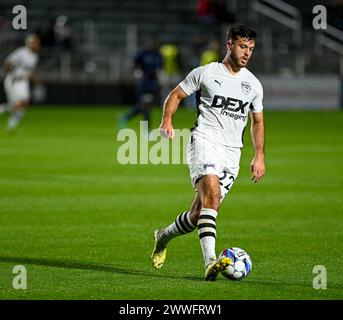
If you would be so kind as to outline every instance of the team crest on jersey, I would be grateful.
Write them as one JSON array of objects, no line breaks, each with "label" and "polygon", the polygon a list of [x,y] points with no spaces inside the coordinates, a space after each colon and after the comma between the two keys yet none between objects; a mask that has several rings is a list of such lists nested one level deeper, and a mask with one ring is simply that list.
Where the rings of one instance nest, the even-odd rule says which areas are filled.
[{"label": "team crest on jersey", "polygon": [[241,84],[242,90],[244,94],[248,95],[250,93],[251,89],[251,87],[250,83],[246,82],[247,81],[242,81]]}]

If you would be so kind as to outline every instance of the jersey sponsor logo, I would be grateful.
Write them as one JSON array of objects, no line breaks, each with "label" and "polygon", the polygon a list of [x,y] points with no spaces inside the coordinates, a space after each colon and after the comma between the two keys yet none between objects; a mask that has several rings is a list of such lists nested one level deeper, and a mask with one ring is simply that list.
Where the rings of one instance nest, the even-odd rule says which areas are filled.
[{"label": "jersey sponsor logo", "polygon": [[213,101],[211,107],[218,108],[222,108],[221,112],[219,112],[223,115],[229,116],[235,120],[241,120],[246,121],[247,118],[245,109],[249,104],[249,102],[245,102],[239,99],[237,99],[230,97],[226,97],[218,95],[214,95]]},{"label": "jersey sponsor logo", "polygon": [[247,81],[242,81],[241,83],[241,87],[244,94],[248,95],[249,94],[251,90],[251,86],[250,83],[246,82]]},{"label": "jersey sponsor logo", "polygon": [[230,111],[237,112],[241,111],[242,114],[245,114],[245,108],[249,103],[250,102],[245,102],[239,99],[237,99],[230,97],[226,97],[218,95],[214,95],[213,101],[211,107],[219,108],[223,108],[225,110]]},{"label": "jersey sponsor logo", "polygon": [[238,114],[236,113],[228,112],[224,110],[222,110],[221,113],[223,115],[225,115],[229,117],[234,119],[235,120],[242,120],[244,123],[247,119],[247,116],[245,115]]}]

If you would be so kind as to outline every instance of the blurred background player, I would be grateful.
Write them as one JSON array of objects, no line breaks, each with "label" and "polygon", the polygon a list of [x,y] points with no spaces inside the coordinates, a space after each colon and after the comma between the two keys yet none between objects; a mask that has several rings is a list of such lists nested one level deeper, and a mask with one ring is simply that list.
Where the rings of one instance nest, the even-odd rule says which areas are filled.
[{"label": "blurred background player", "polygon": [[215,39],[212,39],[208,46],[208,48],[201,53],[200,58],[200,66],[203,66],[208,64],[212,62],[217,62],[221,60],[220,44],[219,40],[214,38]]},{"label": "blurred background player", "polygon": [[164,100],[169,93],[181,80],[181,71],[183,68],[182,61],[180,53],[180,46],[175,42],[165,42],[160,48],[160,52],[162,56],[163,60],[163,66],[160,79],[161,85],[161,91],[162,105]]},{"label": "blurred background player", "polygon": [[30,100],[30,93],[29,82],[30,80],[36,83],[41,83],[34,72],[38,62],[38,55],[37,53],[40,47],[40,41],[37,35],[31,34],[25,38],[25,46],[17,49],[10,54],[4,61],[5,72],[4,87],[7,99],[7,103],[1,104],[0,107],[0,114],[8,112],[12,115],[8,118],[7,128],[10,130],[16,128],[23,117]]},{"label": "blurred background player", "polygon": [[162,57],[159,51],[158,41],[156,35],[151,35],[148,40],[146,48],[137,54],[134,61],[134,74],[136,81],[135,85],[136,95],[136,104],[125,114],[120,116],[119,123],[119,128],[123,128],[126,127],[128,121],[140,113],[144,115],[144,120],[148,122],[148,127],[150,132],[150,114],[153,103],[157,101],[159,94],[160,87],[159,86],[159,74],[162,67]]}]

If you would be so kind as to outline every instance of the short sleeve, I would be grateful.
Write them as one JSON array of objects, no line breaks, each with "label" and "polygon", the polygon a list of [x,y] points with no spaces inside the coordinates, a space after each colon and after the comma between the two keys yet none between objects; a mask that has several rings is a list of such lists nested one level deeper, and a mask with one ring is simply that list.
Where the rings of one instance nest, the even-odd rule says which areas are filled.
[{"label": "short sleeve", "polygon": [[11,53],[11,54],[6,57],[5,62],[6,63],[15,65],[19,63],[20,61],[21,50],[19,49],[16,50]]},{"label": "short sleeve", "polygon": [[262,112],[263,110],[263,102],[262,104],[263,96],[263,88],[261,84],[261,83],[258,82],[257,87],[257,92],[256,96],[252,102],[251,105],[251,111],[254,112]]},{"label": "short sleeve", "polygon": [[188,74],[184,80],[179,83],[179,85],[181,88],[188,96],[197,91],[200,89],[202,80],[202,76],[204,71],[204,67],[199,67],[194,69]]}]

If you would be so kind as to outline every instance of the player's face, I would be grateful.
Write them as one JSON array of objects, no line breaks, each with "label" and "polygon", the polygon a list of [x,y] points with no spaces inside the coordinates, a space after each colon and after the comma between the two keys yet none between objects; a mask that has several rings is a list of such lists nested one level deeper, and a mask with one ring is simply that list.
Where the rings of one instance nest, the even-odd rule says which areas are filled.
[{"label": "player's face", "polygon": [[35,40],[31,42],[30,45],[30,49],[35,52],[39,51],[40,47],[40,42],[39,40]]},{"label": "player's face", "polygon": [[242,67],[246,67],[252,55],[254,47],[255,47],[255,40],[239,37],[233,41],[228,41],[227,46],[227,47],[230,51],[230,57],[233,62],[239,67],[242,68]]}]

